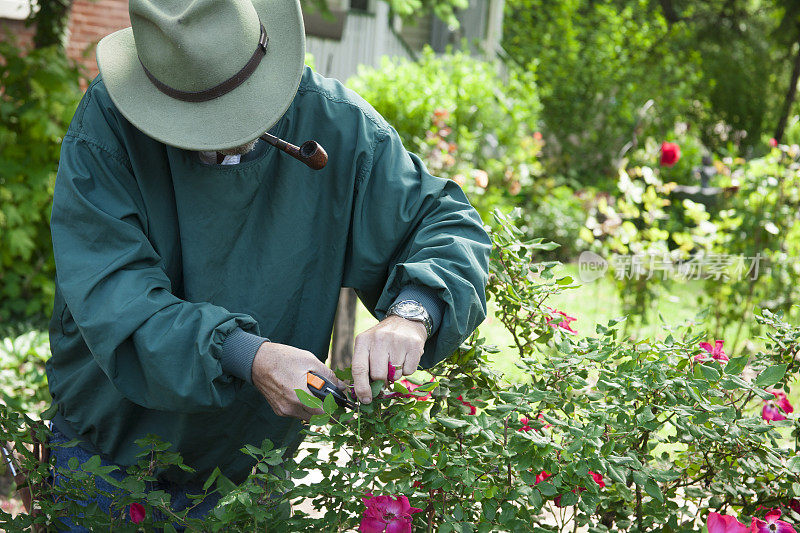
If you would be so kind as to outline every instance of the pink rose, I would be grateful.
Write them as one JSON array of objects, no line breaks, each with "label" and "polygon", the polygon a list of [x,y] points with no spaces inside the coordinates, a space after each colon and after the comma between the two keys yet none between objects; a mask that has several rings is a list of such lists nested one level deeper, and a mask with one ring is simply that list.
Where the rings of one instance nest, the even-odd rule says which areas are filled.
[{"label": "pink rose", "polygon": [[571,328],[570,323],[578,319],[574,317],[569,316],[565,313],[549,307],[546,308],[553,314],[561,315],[565,318],[556,324],[555,322],[557,318],[550,317],[546,317],[546,323],[552,327],[556,328],[560,328],[572,333],[577,334],[578,332]]},{"label": "pink rose", "polygon": [[707,528],[709,533],[746,533],[750,530],[745,525],[738,521],[734,516],[722,515],[714,512],[710,512],[707,519]]},{"label": "pink rose", "polygon": [[775,509],[766,514],[765,521],[753,517],[751,523],[751,533],[796,533],[795,529],[788,523],[779,519],[781,515],[781,510]]},{"label": "pink rose", "polygon": [[727,363],[729,359],[723,348],[724,340],[716,340],[713,348],[709,342],[703,342],[698,345],[704,350],[710,355],[701,354],[695,356],[695,361],[700,361],[708,359],[709,355],[711,356],[712,359],[716,360],[723,365]]},{"label": "pink rose", "polygon": [[368,492],[363,501],[366,507],[358,530],[362,533],[411,533],[412,514],[423,510],[411,507],[406,495],[400,495],[396,499],[390,496],[378,496],[374,497]]}]

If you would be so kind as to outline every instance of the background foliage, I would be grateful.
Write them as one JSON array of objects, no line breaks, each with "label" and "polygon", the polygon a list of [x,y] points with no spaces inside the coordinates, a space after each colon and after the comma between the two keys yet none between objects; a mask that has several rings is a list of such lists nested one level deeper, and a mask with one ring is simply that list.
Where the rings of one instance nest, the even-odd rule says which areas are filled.
[{"label": "background foliage", "polygon": [[757,148],[765,133],[774,131],[788,86],[796,40],[796,7],[792,2],[752,1],[603,0],[597,1],[570,0],[553,4],[539,0],[508,0],[503,45],[510,59],[519,66],[535,65],[543,108],[542,116],[548,136],[548,161],[554,170],[577,177],[585,185],[598,180],[598,167],[612,173],[616,162],[644,136],[663,137],[679,119],[686,120],[704,143],[714,150],[726,149],[729,143],[750,149]]},{"label": "background foliage", "polygon": [[80,98],[79,73],[57,46],[33,49],[24,53],[11,39],[0,42],[0,84],[3,88],[0,104],[0,335],[21,331],[31,325],[42,327],[52,310],[54,291],[54,267],[49,228],[49,213],[60,148],[60,142]]}]

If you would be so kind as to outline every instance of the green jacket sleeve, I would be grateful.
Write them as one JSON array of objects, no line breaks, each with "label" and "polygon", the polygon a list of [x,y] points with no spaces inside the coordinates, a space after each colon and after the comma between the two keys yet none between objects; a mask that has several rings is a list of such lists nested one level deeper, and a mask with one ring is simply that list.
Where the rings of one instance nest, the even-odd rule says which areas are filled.
[{"label": "green jacket sleeve", "polygon": [[406,151],[394,128],[378,129],[371,147],[367,149],[356,183],[355,199],[344,281],[343,285],[355,288],[362,301],[377,318],[381,319],[404,287],[414,285],[432,289],[445,305],[439,329],[427,342],[421,362],[422,367],[428,368],[450,355],[474,330],[486,316],[485,288],[488,275],[488,260],[491,242],[478,215],[459,186],[453,181],[432,176],[418,157]]},{"label": "green jacket sleeve", "polygon": [[64,141],[55,187],[51,223],[51,229],[57,275],[65,302],[96,363],[125,397],[146,408],[190,413],[223,407],[231,402],[242,382],[224,371],[220,360],[224,339],[239,328],[258,334],[257,323],[248,315],[233,313],[215,305],[183,301],[173,294],[170,280],[163,268],[163,261],[147,238],[147,218],[136,180],[126,159],[89,139],[68,135]]}]

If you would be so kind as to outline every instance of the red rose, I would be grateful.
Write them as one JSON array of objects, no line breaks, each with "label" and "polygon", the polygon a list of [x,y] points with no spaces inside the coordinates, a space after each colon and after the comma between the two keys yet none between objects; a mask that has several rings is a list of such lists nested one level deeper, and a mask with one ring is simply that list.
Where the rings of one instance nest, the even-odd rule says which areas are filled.
[{"label": "red rose", "polygon": [[146,513],[144,506],[138,503],[132,503],[129,507],[129,514],[132,522],[136,524],[140,523],[144,520]]},{"label": "red rose", "polygon": [[661,153],[660,164],[663,166],[670,167],[674,166],[681,157],[680,148],[677,144],[668,142],[663,142],[661,146]]}]

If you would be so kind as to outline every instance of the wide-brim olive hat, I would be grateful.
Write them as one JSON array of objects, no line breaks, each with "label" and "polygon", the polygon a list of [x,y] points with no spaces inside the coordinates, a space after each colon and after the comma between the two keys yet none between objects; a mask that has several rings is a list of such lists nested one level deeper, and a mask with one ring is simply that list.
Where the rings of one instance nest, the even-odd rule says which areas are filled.
[{"label": "wide-brim olive hat", "polygon": [[97,46],[97,61],[104,82],[114,104],[131,123],[147,135],[166,144],[190,150],[222,150],[248,143],[272,127],[286,111],[295,96],[303,72],[305,57],[305,35],[299,0],[131,0],[129,5],[132,26],[108,35]]}]

